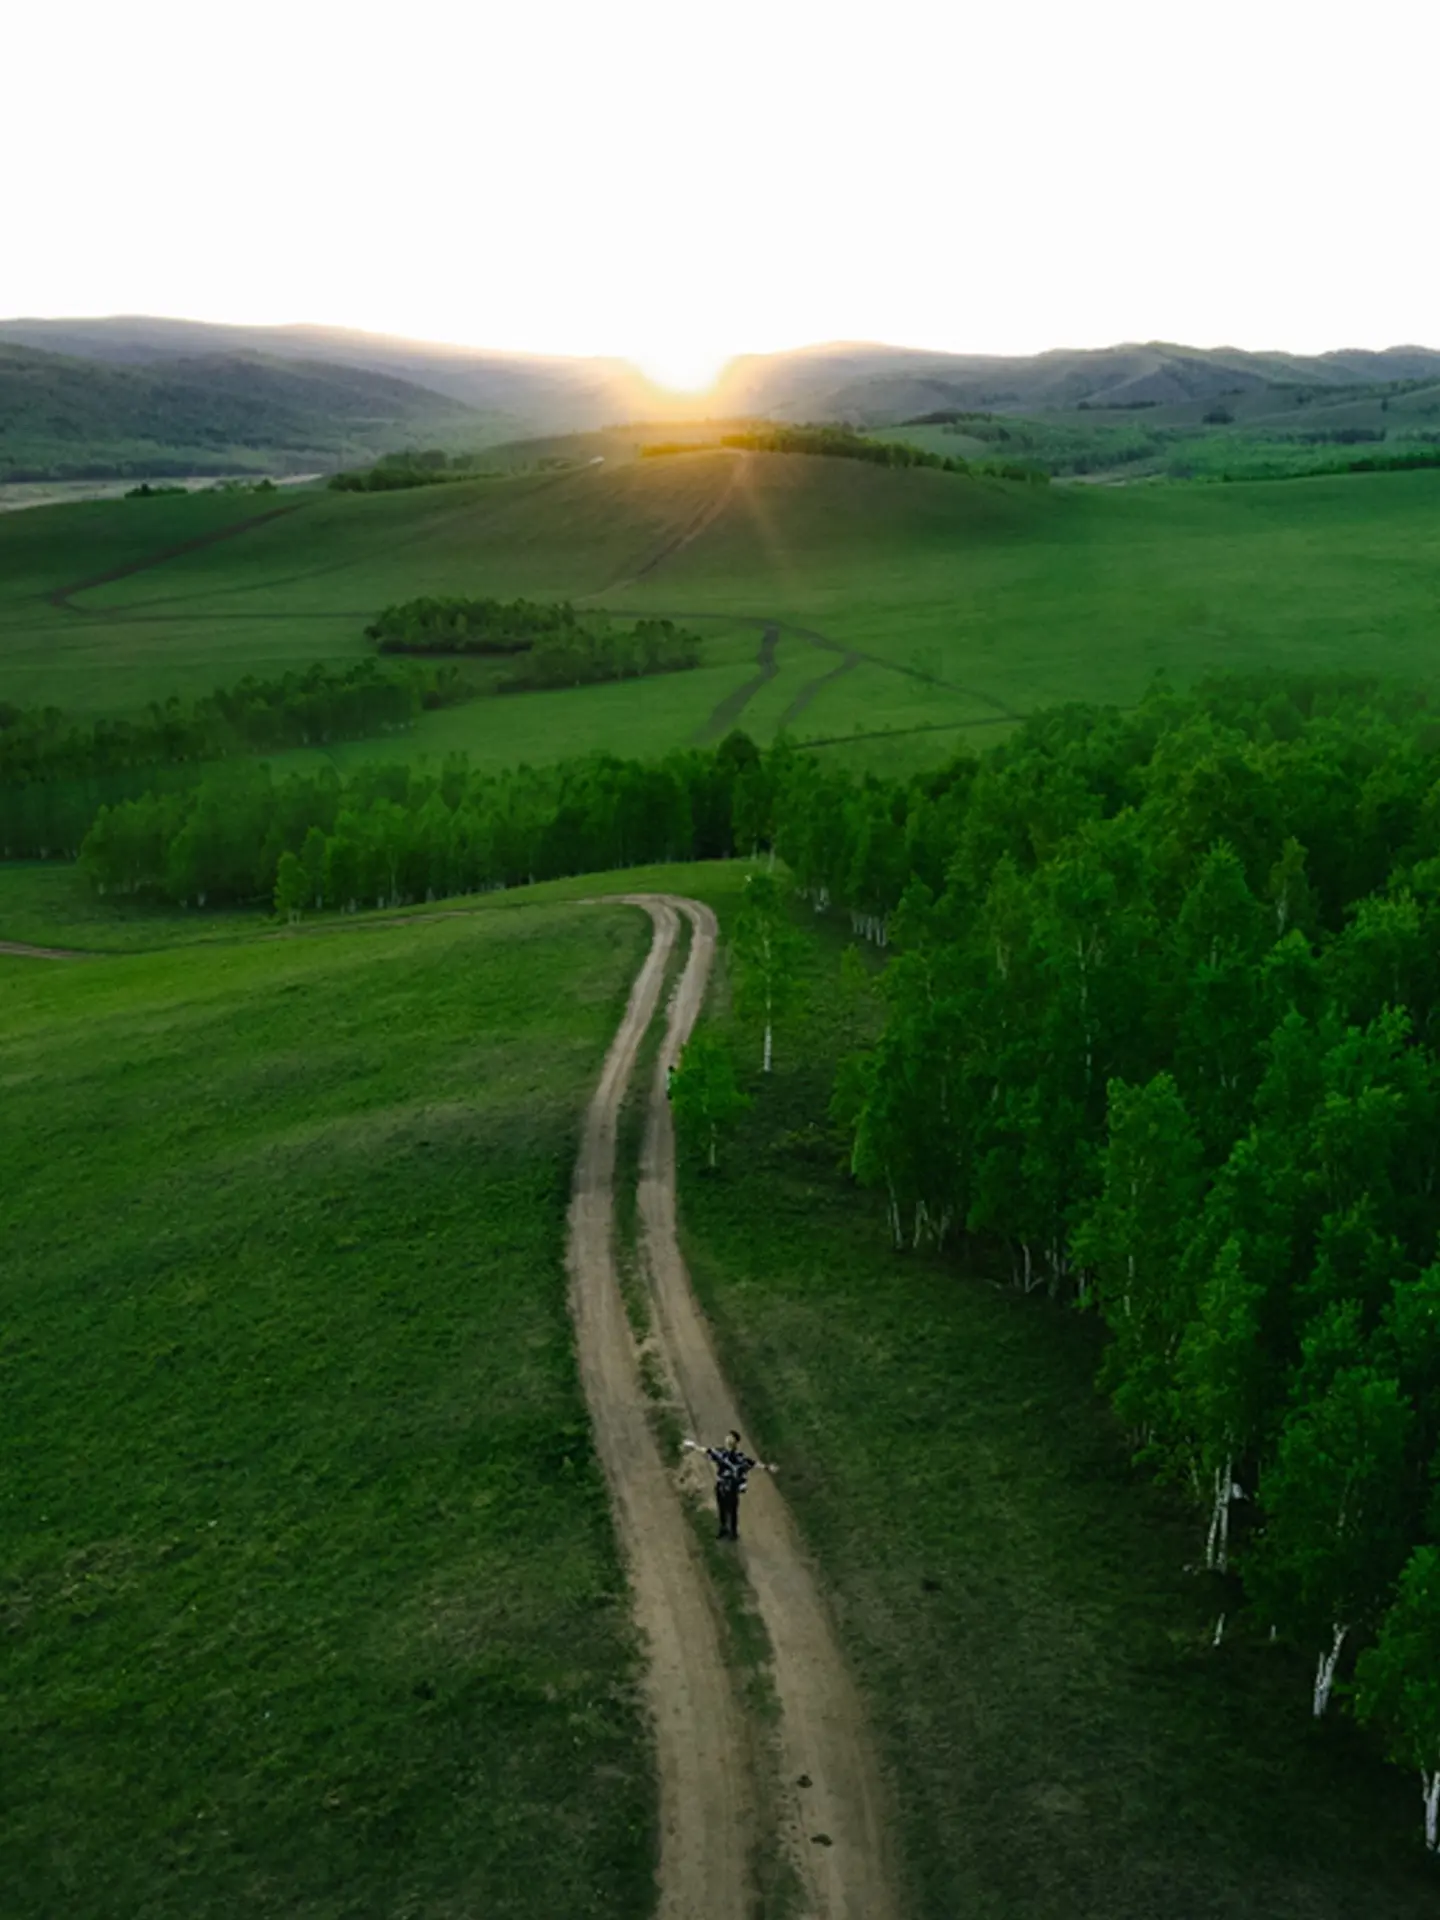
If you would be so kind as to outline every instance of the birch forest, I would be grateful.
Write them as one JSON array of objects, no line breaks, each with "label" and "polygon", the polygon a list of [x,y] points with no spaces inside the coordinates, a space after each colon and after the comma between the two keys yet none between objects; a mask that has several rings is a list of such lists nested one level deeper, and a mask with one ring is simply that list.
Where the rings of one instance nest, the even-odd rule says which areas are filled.
[{"label": "birch forest", "polygon": [[847,1062],[833,1096],[855,1176],[881,1199],[896,1249],[953,1247],[1022,1288],[1102,1317],[1109,1335],[1100,1379],[1141,1463],[1193,1506],[1195,1564],[1214,1580],[1216,1644],[1236,1628],[1297,1646],[1310,1664],[1310,1710],[1324,1716],[1337,1696],[1382,1730],[1394,1758],[1422,1775],[1427,1842],[1434,1848],[1440,1799],[1440,1201],[1435,1174],[1440,1153],[1440,724],[1421,696],[1363,680],[1218,680],[1185,697],[1160,687],[1134,711],[1067,708],[1034,717],[997,750],[906,785],[848,785],[798,755],[775,783],[775,839],[815,912],[848,914],[856,933],[888,945],[883,1031],[875,1048]]}]

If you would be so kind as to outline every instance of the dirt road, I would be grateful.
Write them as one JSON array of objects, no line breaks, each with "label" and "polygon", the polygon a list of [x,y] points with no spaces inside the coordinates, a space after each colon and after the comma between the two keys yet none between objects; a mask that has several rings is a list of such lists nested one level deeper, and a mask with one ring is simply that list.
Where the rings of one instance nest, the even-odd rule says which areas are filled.
[{"label": "dirt road", "polygon": [[[569,1267],[582,1375],[620,1526],[639,1621],[647,1641],[661,1790],[660,1915],[666,1920],[727,1920],[749,1913],[748,1855],[757,1833],[757,1791],[751,1775],[753,1744],[721,1662],[712,1593],[683,1510],[679,1486],[660,1458],[643,1410],[636,1354],[614,1270],[612,1194],[617,1115],[643,1034],[653,1015],[681,912],[693,925],[692,949],[672,999],[648,1103],[639,1192],[643,1245],[658,1341],[695,1433],[710,1442],[745,1422],[722,1375],[675,1238],[675,1147],[664,1081],[702,1005],[715,948],[716,922],[708,907],[664,896],[632,896],[655,923],[655,936],[589,1111],[572,1206]],[[884,1792],[859,1696],[848,1673],[817,1581],[778,1488],[763,1475],[747,1496],[739,1554],[771,1641],[783,1779],[778,1810],[780,1830],[806,1893],[805,1920],[894,1920],[899,1912],[885,1832]]]},{"label": "dirt road", "polygon": [[723,1658],[712,1596],[674,1481],[664,1465],[647,1418],[633,1340],[618,1283],[614,1253],[613,1186],[617,1119],[638,1048],[654,1014],[678,922],[673,905],[659,898],[637,900],[653,917],[656,934],[608,1056],[586,1120],[571,1206],[569,1248],[570,1290],[581,1376],[628,1566],[636,1617],[647,1647],[649,1695],[657,1752],[661,1830],[659,1920],[748,1920],[749,1845],[751,1836],[750,1773],[744,1726]]},{"label": "dirt road", "polygon": [[50,948],[23,943],[0,940],[0,955],[57,961],[82,961],[95,957],[87,953],[75,950]]}]

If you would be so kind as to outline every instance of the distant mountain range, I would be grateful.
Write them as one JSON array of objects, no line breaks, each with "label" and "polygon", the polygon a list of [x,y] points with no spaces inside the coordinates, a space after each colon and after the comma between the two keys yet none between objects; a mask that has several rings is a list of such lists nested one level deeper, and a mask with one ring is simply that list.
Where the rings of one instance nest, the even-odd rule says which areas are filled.
[{"label": "distant mountain range", "polygon": [[1440,352],[1416,346],[1307,356],[1149,344],[1014,357],[957,355],[861,344],[829,345],[733,360],[712,392],[698,399],[664,393],[622,361],[504,354],[315,326],[247,327],[126,317],[0,321],[0,478],[327,469],[416,445],[472,450],[507,441],[642,420],[760,417],[883,426],[932,412],[977,410],[1027,414],[1089,409],[1164,407],[1303,387],[1330,394],[1408,381],[1440,380]]},{"label": "distant mountain range", "polygon": [[735,361],[727,371],[723,388],[726,408],[790,419],[844,420],[856,426],[885,425],[931,411],[967,409],[1030,414],[1084,407],[1100,409],[1215,401],[1231,395],[1303,387],[1330,391],[1420,379],[1440,380],[1440,351],[1408,346],[1380,351],[1341,351],[1313,357],[1148,343],[1089,350],[1055,350],[1028,357],[966,356],[862,345],[827,346]]}]

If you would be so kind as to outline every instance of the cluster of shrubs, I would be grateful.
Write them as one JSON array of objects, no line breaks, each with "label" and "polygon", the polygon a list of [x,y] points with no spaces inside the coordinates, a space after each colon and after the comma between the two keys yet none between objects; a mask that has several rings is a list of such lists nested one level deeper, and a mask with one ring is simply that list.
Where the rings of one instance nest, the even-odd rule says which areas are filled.
[{"label": "cluster of shrubs", "polygon": [[[254,480],[231,478],[219,480],[204,488],[204,492],[232,494],[242,493],[257,494],[269,494],[277,491],[275,482],[267,476]],[[125,493],[124,499],[167,497],[185,495],[195,490],[179,484],[155,484],[143,482]]]},{"label": "cluster of shrubs", "polygon": [[475,454],[448,454],[439,448],[386,454],[373,467],[339,472],[329,478],[327,485],[331,490],[367,493],[386,492],[458,482],[484,476]]},{"label": "cluster of shrubs", "polygon": [[497,685],[500,692],[587,684],[687,669],[700,663],[700,638],[663,618],[643,619],[628,627],[599,612],[579,614],[570,602],[502,601],[489,598],[427,597],[387,607],[365,631],[382,653],[519,658],[516,667]]},{"label": "cluster of shrubs", "polygon": [[[744,451],[812,455],[852,459],[890,468],[918,468],[1040,484],[1048,483],[1049,475],[1040,467],[1021,461],[973,462],[957,456],[944,456],[905,443],[872,439],[841,425],[776,425],[723,433],[712,445]],[[641,447],[642,456],[656,457],[704,450],[697,443],[657,442]]]}]

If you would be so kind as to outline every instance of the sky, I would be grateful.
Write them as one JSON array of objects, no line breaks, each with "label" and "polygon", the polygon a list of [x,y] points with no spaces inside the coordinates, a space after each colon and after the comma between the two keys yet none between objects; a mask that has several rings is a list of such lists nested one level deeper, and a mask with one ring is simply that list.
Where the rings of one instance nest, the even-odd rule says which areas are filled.
[{"label": "sky", "polygon": [[1433,89],[1440,62],[1438,1],[1216,0],[1181,6],[1170,0],[723,0],[252,1],[223,9],[185,0],[4,0],[7,182],[0,232],[0,317],[144,313],[236,322],[315,321],[495,348],[631,357],[660,378],[693,385],[729,355],[845,338],[968,352],[1012,352],[1150,339],[1296,350],[1440,342],[1440,259]]}]

